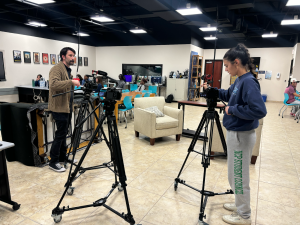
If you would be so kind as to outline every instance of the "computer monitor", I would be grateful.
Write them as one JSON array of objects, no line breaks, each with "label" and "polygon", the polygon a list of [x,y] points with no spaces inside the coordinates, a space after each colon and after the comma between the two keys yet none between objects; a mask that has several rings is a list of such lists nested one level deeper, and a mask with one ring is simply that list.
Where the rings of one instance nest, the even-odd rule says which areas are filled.
[{"label": "computer monitor", "polygon": [[124,75],[125,79],[125,82],[132,82],[132,75]]}]

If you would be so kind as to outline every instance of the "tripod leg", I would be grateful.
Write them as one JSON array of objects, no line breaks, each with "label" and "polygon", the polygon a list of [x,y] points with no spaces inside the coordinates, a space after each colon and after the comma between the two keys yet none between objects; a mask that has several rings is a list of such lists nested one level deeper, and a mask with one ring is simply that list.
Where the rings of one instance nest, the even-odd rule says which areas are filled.
[{"label": "tripod leg", "polygon": [[221,141],[225,155],[227,156],[227,146],[224,135],[221,124],[219,118],[219,116],[217,112],[215,112],[215,117],[216,123],[218,130],[218,131]]},{"label": "tripod leg", "polygon": [[193,151],[196,144],[201,131],[202,130],[204,125],[206,121],[206,116],[205,118],[206,112],[207,111],[205,111],[201,120],[197,129],[190,145],[188,151],[188,153],[182,166],[176,179],[175,178],[174,188],[177,189],[178,180],[186,163],[191,151]]}]

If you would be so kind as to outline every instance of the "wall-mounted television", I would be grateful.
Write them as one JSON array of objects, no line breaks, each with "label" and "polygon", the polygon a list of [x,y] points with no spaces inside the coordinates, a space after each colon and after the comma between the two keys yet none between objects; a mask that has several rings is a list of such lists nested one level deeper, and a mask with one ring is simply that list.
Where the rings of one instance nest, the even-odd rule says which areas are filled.
[{"label": "wall-mounted television", "polygon": [[2,51],[0,51],[0,81],[6,81],[5,73],[4,60],[4,56],[2,55],[4,55]]},{"label": "wall-mounted television", "polygon": [[123,75],[129,75],[146,76],[162,76],[163,69],[163,65],[161,64],[122,64],[122,71]]}]

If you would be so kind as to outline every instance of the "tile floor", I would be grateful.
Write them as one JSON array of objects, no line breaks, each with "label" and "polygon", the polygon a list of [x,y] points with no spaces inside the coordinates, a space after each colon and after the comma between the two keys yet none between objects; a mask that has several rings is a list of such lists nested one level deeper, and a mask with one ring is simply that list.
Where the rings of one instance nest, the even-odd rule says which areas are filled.
[{"label": "tile floor", "polygon": [[[177,143],[174,136],[161,138],[156,141],[155,146],[149,146],[149,138],[142,135],[138,138],[134,137],[133,122],[129,119],[127,130],[124,123],[119,125],[119,131],[128,183],[128,194],[132,213],[136,222],[145,225],[164,225],[168,224],[179,225],[197,224],[199,211],[200,194],[180,184],[176,193],[174,190],[173,183],[183,162],[191,139],[183,138]],[[287,112],[283,119],[278,116],[278,111],[282,104],[276,103],[267,103],[268,114],[264,121],[260,154],[255,165],[251,165],[251,190],[252,224],[265,225],[277,225],[300,224],[300,184],[299,180],[300,168],[300,152],[299,148],[300,140],[300,127]],[[21,204],[21,208],[14,213],[10,205],[0,202],[0,224],[17,225],[55,224],[50,214],[62,194],[67,177],[67,173],[58,174],[52,171],[47,167],[41,168],[28,167],[18,162],[8,162],[8,168],[12,199]],[[97,171],[87,172],[80,177],[74,184],[76,188],[73,196],[66,196],[61,206],[72,207],[91,203],[99,198],[104,197],[110,188],[113,180],[113,175],[110,171],[102,169]],[[111,212],[101,206],[97,208],[88,208],[64,213],[60,224],[96,224],[111,225],[128,224]],[[208,170],[207,189],[217,192],[221,192],[229,188],[227,178],[226,159],[213,160]],[[206,221],[211,225],[225,224],[220,218],[229,212],[223,209],[222,204],[234,200],[232,195],[218,196],[209,199],[206,211],[207,217]],[[197,156],[193,153],[188,161],[181,177],[194,186],[200,188],[203,169]],[[102,164],[101,163],[109,160],[109,151],[103,142],[91,148],[83,166]],[[199,123],[205,108],[192,107],[186,106],[185,127],[195,130]],[[115,191],[106,203],[117,210],[126,211],[123,192]],[[80,157],[84,151],[79,151],[76,158]],[[177,103],[173,103],[169,106],[177,107]],[[201,141],[197,145],[201,147]]]}]

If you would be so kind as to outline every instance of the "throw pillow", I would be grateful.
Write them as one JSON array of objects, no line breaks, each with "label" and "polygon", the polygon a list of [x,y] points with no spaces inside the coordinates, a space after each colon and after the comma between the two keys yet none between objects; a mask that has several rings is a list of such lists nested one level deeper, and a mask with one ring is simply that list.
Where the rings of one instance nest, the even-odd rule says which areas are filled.
[{"label": "throw pillow", "polygon": [[164,114],[159,110],[157,106],[152,106],[154,107],[145,108],[146,111],[152,112],[156,114],[156,117],[164,117]]}]

